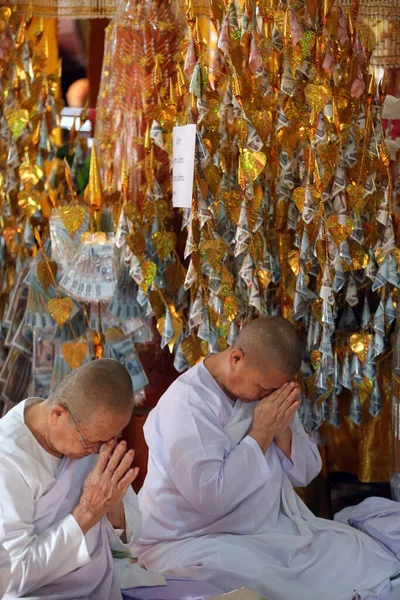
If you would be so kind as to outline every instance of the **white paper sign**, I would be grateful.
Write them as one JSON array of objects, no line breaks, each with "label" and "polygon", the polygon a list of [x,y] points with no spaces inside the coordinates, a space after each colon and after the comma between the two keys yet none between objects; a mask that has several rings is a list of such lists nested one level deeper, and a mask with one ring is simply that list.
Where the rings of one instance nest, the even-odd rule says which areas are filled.
[{"label": "white paper sign", "polygon": [[174,208],[192,208],[192,203],[194,168],[196,129],[196,124],[190,124],[173,128],[173,158],[172,181],[173,197],[172,199]]}]

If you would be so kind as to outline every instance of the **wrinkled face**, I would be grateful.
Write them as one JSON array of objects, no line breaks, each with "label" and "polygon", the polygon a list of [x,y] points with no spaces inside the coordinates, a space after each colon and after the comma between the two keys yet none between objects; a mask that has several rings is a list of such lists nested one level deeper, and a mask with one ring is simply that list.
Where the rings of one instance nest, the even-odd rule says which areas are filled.
[{"label": "wrinkled face", "polygon": [[255,368],[248,365],[246,358],[240,350],[232,349],[229,359],[229,371],[225,384],[230,394],[234,398],[238,398],[244,402],[251,402],[258,401],[280,387],[286,382],[294,380],[296,375],[289,374],[278,370],[271,365],[266,364],[265,369]]},{"label": "wrinkled face", "polygon": [[61,403],[52,407],[49,413],[49,439],[55,450],[61,454],[73,459],[77,459],[82,458],[90,454],[98,454],[103,444],[113,438],[118,438],[131,419],[132,409],[127,410],[122,413],[118,413],[102,410],[100,409],[91,416],[88,421],[77,421],[71,410]]}]

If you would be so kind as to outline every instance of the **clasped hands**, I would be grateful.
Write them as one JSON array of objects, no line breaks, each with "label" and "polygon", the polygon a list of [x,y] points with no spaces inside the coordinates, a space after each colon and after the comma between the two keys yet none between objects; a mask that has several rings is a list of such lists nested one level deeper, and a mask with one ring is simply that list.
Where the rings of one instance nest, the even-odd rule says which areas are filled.
[{"label": "clasped hands", "polygon": [[290,458],[291,439],[291,432],[289,425],[300,405],[300,398],[299,400],[300,388],[296,382],[288,382],[261,400],[256,407],[254,413],[252,427],[249,433],[259,444],[264,453],[273,441],[277,444],[286,455]]},{"label": "clasped hands", "polygon": [[80,526],[84,534],[89,530],[106,515],[114,528],[125,529],[125,516],[122,501],[129,487],[137,477],[139,469],[131,467],[135,454],[133,450],[128,450],[125,441],[118,443],[116,439],[112,439],[104,445],[99,455],[98,462],[85,481],[80,499],[72,514]]}]

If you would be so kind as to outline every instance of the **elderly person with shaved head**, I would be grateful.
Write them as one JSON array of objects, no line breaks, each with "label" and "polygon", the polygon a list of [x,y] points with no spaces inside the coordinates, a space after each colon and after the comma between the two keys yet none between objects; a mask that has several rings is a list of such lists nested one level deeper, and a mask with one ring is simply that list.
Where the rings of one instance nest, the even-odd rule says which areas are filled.
[{"label": "elderly person with shaved head", "polygon": [[135,548],[142,563],[148,568],[211,582],[227,592],[244,585],[268,600],[343,600],[375,598],[389,590],[392,579],[400,572],[400,564],[395,555],[368,535],[347,525],[317,518],[312,514],[294,491],[294,487],[306,486],[320,471],[321,461],[317,447],[304,431],[297,414],[300,390],[295,380],[302,358],[301,344],[292,325],[281,317],[266,317],[251,322],[243,327],[232,347],[210,356],[177,379],[161,399],[146,421],[145,436],[150,452],[147,478],[138,499],[143,516],[141,540]]},{"label": "elderly person with shaved head", "polygon": [[[220,590],[207,584],[175,581],[167,583],[162,575],[145,571],[136,564],[130,553],[130,546],[140,533],[141,518],[136,497],[131,487],[139,469],[132,467],[134,454],[119,437],[131,419],[133,408],[133,391],[130,376],[123,366],[115,360],[103,359],[82,366],[64,379],[47,400],[31,398],[19,404],[0,420],[0,532],[4,550],[0,558],[8,568],[0,582],[7,588],[5,598],[38,598],[73,600],[118,600],[124,597],[138,600],[204,598],[217,595]],[[190,594],[195,588],[197,596]]]}]

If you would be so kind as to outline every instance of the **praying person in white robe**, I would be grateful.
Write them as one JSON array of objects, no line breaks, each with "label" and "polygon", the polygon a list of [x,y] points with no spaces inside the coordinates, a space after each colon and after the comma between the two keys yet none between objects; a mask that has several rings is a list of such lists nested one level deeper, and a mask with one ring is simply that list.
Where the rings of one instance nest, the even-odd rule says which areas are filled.
[{"label": "praying person in white robe", "polygon": [[[152,586],[165,586],[165,598],[170,599],[169,586],[162,575],[146,571],[135,564],[130,552],[131,543],[140,535],[141,518],[136,496],[131,487],[139,469],[131,467],[135,452],[128,450],[124,441],[118,443],[117,438],[130,421],[133,408],[133,392],[130,376],[123,366],[115,360],[103,359],[82,366],[65,379],[47,400],[33,398],[20,403],[0,420],[0,521],[4,530],[2,542],[11,563],[5,599],[18,598],[45,598],[49,600],[119,600],[124,597],[140,600],[149,597],[134,590]],[[217,595],[218,589],[211,587],[207,597]],[[112,551],[120,553],[113,559]]]},{"label": "praying person in white robe", "polygon": [[143,517],[141,540],[134,548],[141,563],[148,568],[211,582],[226,591],[245,586],[268,600],[346,600],[382,597],[391,589],[391,580],[400,574],[400,563],[396,556],[370,536],[347,525],[315,517],[294,491],[294,487],[306,486],[320,471],[321,461],[317,447],[306,434],[298,418],[299,389],[293,380],[301,364],[301,346],[293,326],[286,319],[268,317],[253,321],[243,328],[233,346],[221,353],[210,356],[181,376],[172,384],[146,420],[145,438],[149,448],[148,474],[138,498]]}]

